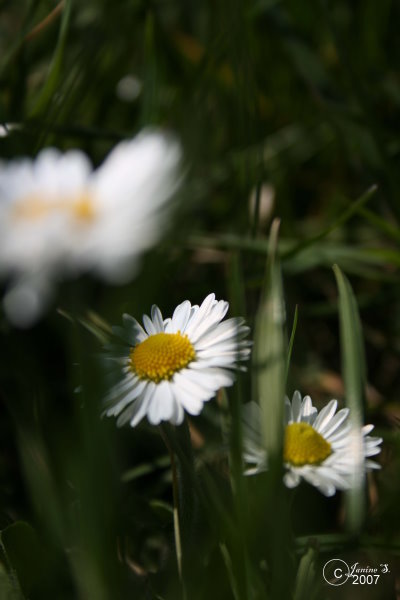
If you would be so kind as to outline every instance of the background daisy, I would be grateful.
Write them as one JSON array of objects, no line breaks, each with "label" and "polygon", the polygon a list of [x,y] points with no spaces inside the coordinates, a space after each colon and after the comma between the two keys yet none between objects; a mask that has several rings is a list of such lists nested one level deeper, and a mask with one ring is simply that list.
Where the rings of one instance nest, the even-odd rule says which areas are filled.
[{"label": "background daisy", "polygon": [[[366,425],[361,429],[363,457],[357,457],[353,451],[354,435],[360,432],[353,432],[349,417],[349,408],[344,408],[337,411],[337,400],[332,400],[319,412],[313,405],[310,396],[306,396],[302,399],[300,392],[295,391],[291,401],[285,397],[285,424],[283,458],[286,471],[284,481],[287,487],[294,488],[303,479],[318,489],[326,496],[332,496],[337,489],[344,490],[350,488],[355,469],[359,464],[367,470],[381,468],[369,458],[380,453],[382,438],[368,436],[373,429],[374,425]],[[267,469],[265,452],[260,449],[261,434],[259,430],[260,410],[257,404],[251,402],[251,409],[245,407],[244,416],[245,453],[243,459],[254,466],[245,471],[248,475]]]},{"label": "background daisy", "polygon": [[249,331],[242,318],[231,318],[222,322],[228,310],[228,302],[215,300],[215,294],[209,294],[199,307],[186,300],[175,309],[172,318],[163,319],[161,312],[154,304],[150,316],[143,315],[143,327],[130,315],[123,315],[123,328],[114,328],[115,333],[124,341],[121,345],[109,347],[108,358],[117,361],[121,368],[122,380],[112,389],[107,398],[108,407],[105,413],[109,416],[118,416],[117,425],[121,426],[128,422],[134,427],[146,415],[151,424],[158,424],[162,421],[168,421],[176,425],[182,423],[185,411],[192,415],[200,414],[204,403],[214,397],[218,389],[232,385],[235,378],[234,370],[238,362],[247,359],[250,353],[250,342],[244,339]]},{"label": "background daisy", "polygon": [[135,270],[138,257],[155,242],[160,235],[165,215],[166,201],[170,199],[178,184],[179,176],[180,149],[177,143],[160,132],[148,131],[117,145],[98,169],[94,171],[87,156],[81,151],[69,151],[64,154],[53,148],[43,149],[35,160],[24,159],[0,164],[0,272],[11,277],[12,283],[5,300],[5,309],[12,321],[21,326],[30,325],[36,318],[51,293],[54,282],[65,276],[93,270],[108,282],[123,283],[130,279]]}]

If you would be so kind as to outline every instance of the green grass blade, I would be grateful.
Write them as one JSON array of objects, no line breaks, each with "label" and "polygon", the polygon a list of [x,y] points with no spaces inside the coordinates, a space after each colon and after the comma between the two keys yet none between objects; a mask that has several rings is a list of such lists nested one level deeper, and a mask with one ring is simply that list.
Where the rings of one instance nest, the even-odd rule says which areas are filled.
[{"label": "green grass blade", "polygon": [[223,543],[220,544],[220,549],[227,571],[234,600],[241,600],[241,597],[239,593],[235,571],[227,546]]},{"label": "green grass blade", "polygon": [[342,372],[344,380],[346,399],[346,404],[350,410],[350,420],[352,427],[352,449],[355,459],[355,467],[353,472],[351,489],[346,493],[346,503],[347,527],[350,532],[355,533],[360,530],[365,514],[365,503],[363,489],[365,475],[363,467],[363,444],[361,430],[363,422],[363,409],[366,380],[366,369],[361,327],[356,301],[351,286],[349,282],[337,265],[333,266],[339,292],[339,312],[342,364]]},{"label": "green grass blade", "polygon": [[267,517],[268,543],[264,542],[262,552],[266,553],[271,576],[269,588],[269,597],[287,597],[291,586],[288,571],[288,549],[291,545],[290,522],[288,502],[282,479],[283,471],[282,457],[283,445],[283,417],[285,386],[286,360],[285,312],[281,274],[277,250],[278,240],[279,221],[275,220],[271,227],[266,274],[260,305],[256,319],[254,356],[256,369],[255,383],[261,411],[262,442],[267,453],[268,471],[259,479],[262,486],[258,492],[258,510]]},{"label": "green grass blade", "polygon": [[363,207],[370,198],[375,194],[378,189],[376,185],[373,185],[359,198],[350,205],[336,220],[333,224],[316,235],[297,244],[287,252],[283,254],[282,258],[286,259],[297,254],[304,249],[314,244],[327,236],[336,229],[347,222],[353,215]]},{"label": "green grass blade", "polygon": [[289,370],[291,358],[294,342],[296,332],[298,317],[298,306],[296,305],[294,314],[293,321],[292,329],[287,352],[286,363],[285,381],[287,381],[288,377]]},{"label": "green grass blade", "polygon": [[45,84],[39,96],[31,110],[29,116],[31,118],[37,117],[45,112],[56,90],[59,81],[69,25],[70,21],[72,0],[66,0],[64,7],[60,28],[58,40],[50,67],[49,73]]},{"label": "green grass blade", "polygon": [[262,428],[265,447],[268,453],[269,460],[281,463],[283,428],[283,406],[285,379],[285,345],[284,332],[285,314],[281,276],[277,253],[277,249],[279,222],[274,220],[271,229],[265,286],[256,320],[254,356],[256,363],[256,385],[262,416]]},{"label": "green grass blade", "polygon": [[392,239],[398,243],[400,240],[400,230],[386,220],[380,217],[370,210],[363,206],[359,207],[357,212],[371,225],[377,230],[379,230],[386,236]]}]

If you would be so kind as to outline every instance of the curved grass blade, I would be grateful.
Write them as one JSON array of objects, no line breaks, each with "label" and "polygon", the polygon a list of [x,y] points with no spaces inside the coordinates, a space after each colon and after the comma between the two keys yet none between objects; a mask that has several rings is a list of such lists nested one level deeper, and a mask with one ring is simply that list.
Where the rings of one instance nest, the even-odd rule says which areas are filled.
[{"label": "curved grass blade", "polygon": [[334,265],[333,269],[335,274],[339,293],[339,312],[342,364],[342,372],[344,380],[346,399],[346,404],[350,410],[350,420],[352,428],[352,453],[354,457],[354,468],[350,490],[346,494],[346,505],[347,529],[352,533],[356,533],[360,530],[365,514],[365,502],[363,490],[365,478],[363,460],[363,443],[361,429],[363,422],[363,411],[366,380],[366,368],[361,326],[356,301],[350,283],[338,266]]},{"label": "curved grass blade", "polygon": [[304,249],[310,246],[324,238],[339,227],[344,224],[358,211],[359,211],[376,192],[378,188],[377,185],[372,185],[364,194],[350,205],[336,220],[333,224],[316,235],[299,243],[282,255],[282,259],[286,259],[297,254]]}]

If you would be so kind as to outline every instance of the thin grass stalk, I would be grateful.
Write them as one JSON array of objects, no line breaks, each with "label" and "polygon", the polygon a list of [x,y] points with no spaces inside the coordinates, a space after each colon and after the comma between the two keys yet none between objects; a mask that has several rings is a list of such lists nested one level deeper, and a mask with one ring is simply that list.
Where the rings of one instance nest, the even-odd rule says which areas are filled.
[{"label": "thin grass stalk", "polygon": [[159,430],[168,451],[170,457],[172,477],[173,503],[173,517],[174,529],[175,549],[178,572],[182,590],[182,600],[186,600],[187,598],[183,574],[183,569],[182,565],[183,559],[181,530],[180,519],[179,498],[178,477],[176,460],[174,451],[169,441],[168,436],[161,426]]}]

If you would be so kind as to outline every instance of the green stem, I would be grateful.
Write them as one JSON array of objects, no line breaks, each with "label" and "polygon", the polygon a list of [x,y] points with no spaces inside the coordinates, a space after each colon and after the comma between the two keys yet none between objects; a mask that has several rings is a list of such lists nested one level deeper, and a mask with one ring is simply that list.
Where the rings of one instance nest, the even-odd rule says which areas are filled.
[{"label": "green stem", "polygon": [[175,547],[178,571],[180,581],[182,588],[182,599],[185,600],[187,599],[183,576],[182,561],[182,543],[179,510],[179,498],[178,479],[176,459],[174,451],[164,430],[160,426],[159,430],[162,438],[165,444],[169,454],[171,463],[173,499],[173,515],[174,529]]}]

